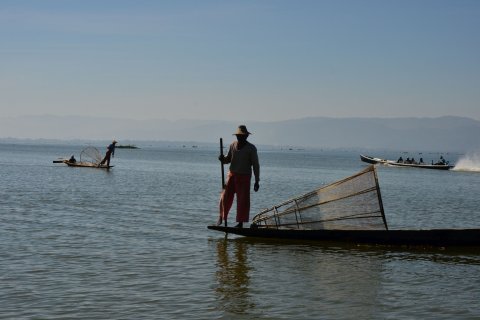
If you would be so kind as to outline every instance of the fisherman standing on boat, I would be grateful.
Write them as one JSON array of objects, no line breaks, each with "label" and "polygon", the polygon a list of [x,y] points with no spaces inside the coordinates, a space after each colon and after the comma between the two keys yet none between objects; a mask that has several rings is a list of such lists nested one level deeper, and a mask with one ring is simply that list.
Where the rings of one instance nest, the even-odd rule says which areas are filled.
[{"label": "fisherman standing on boat", "polygon": [[106,154],[102,161],[100,162],[98,166],[100,166],[106,163],[106,166],[109,167],[110,165],[110,158],[113,157],[114,157],[115,150],[115,146],[117,142],[116,140],[113,140],[111,144],[109,145],[108,145]]},{"label": "fisherman standing on boat", "polygon": [[252,167],[255,179],[254,188],[255,192],[259,191],[260,169],[257,151],[256,147],[246,140],[250,134],[245,125],[240,125],[235,133],[237,140],[230,145],[228,153],[225,157],[222,153],[218,159],[224,164],[230,163],[227,182],[224,190],[222,193],[219,206],[220,214],[217,225],[221,225],[224,220],[226,227],[228,214],[233,203],[234,195],[237,194],[237,211],[236,222],[238,223],[235,227],[243,228],[243,222],[248,222],[249,218],[250,204],[250,188],[252,172]]}]

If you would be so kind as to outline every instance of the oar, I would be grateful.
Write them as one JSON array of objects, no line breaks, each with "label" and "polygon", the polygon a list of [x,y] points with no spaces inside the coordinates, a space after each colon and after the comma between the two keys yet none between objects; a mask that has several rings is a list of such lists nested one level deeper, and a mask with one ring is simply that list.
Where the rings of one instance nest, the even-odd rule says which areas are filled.
[{"label": "oar", "polygon": [[[220,202],[221,200],[222,202],[223,193],[225,189],[225,178],[224,173],[223,154],[223,140],[224,139],[220,138],[220,158],[222,159],[221,164],[221,176],[222,182],[221,180],[222,186],[222,193]],[[216,225],[220,225],[223,219],[222,215],[220,215],[219,220]],[[226,228],[227,226],[227,220],[225,218],[224,222]],[[226,232],[225,237],[227,237],[227,233]]]},{"label": "oar", "polygon": [[[222,185],[222,189],[225,189],[225,184],[224,169],[224,165],[222,160],[221,163],[221,171]],[[223,153],[223,140],[224,139],[220,138],[220,154],[222,157]]]}]

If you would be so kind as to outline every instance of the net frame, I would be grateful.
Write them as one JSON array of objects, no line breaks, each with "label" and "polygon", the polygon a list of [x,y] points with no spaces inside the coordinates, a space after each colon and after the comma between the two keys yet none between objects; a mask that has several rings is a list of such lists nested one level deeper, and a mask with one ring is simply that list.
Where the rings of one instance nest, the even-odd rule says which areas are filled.
[{"label": "net frame", "polygon": [[[252,224],[260,228],[288,229],[313,230],[321,229],[342,230],[373,229],[389,230],[385,216],[377,174],[375,166],[371,165],[365,169],[351,176],[327,185],[305,194],[286,201],[280,204],[264,210],[254,216]],[[359,189],[357,184],[361,185]]]},{"label": "net frame", "polygon": [[88,146],[81,151],[80,155],[80,159],[79,159],[81,163],[90,163],[96,165],[98,165],[102,160],[102,156],[98,149],[92,146]]}]

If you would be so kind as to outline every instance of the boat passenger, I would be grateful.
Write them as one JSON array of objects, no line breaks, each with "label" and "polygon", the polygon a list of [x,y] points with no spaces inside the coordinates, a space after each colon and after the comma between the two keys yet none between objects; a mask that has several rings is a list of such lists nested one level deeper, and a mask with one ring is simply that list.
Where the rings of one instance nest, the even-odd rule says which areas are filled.
[{"label": "boat passenger", "polygon": [[421,157],[419,161],[419,164],[424,164],[424,161],[422,157]]},{"label": "boat passenger", "polygon": [[397,163],[403,163],[404,161],[401,155],[397,161]]},{"label": "boat passenger", "polygon": [[407,159],[405,161],[406,164],[410,164],[411,162],[410,158],[408,156]]},{"label": "boat passenger", "polygon": [[76,160],[73,154],[68,161],[70,163],[76,163]]},{"label": "boat passenger", "polygon": [[440,156],[440,160],[434,164],[437,165],[445,165],[449,162],[446,162],[444,158],[442,157],[444,156]]},{"label": "boat passenger", "polygon": [[237,201],[237,210],[236,221],[238,224],[234,227],[242,228],[244,222],[248,222],[249,218],[250,204],[250,187],[252,172],[252,167],[255,179],[254,186],[255,193],[259,190],[260,168],[257,151],[256,147],[246,140],[250,134],[245,125],[240,125],[234,134],[238,140],[230,145],[228,153],[225,157],[222,153],[218,159],[224,164],[230,163],[227,182],[224,190],[221,195],[219,206],[219,217],[217,225],[221,225],[224,220],[227,226],[227,220],[228,214],[233,203],[234,196],[236,193]]},{"label": "boat passenger", "polygon": [[412,164],[417,164],[417,163],[413,157],[412,156],[411,163]]}]

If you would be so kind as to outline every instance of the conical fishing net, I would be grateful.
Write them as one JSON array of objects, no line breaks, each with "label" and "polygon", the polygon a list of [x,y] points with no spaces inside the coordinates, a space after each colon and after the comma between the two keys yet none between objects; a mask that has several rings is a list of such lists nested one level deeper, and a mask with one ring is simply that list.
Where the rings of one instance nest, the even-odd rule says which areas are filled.
[{"label": "conical fishing net", "polygon": [[97,148],[90,146],[82,150],[80,154],[80,162],[83,163],[90,163],[94,165],[98,165],[101,161],[102,160],[102,156],[98,150]]},{"label": "conical fishing net", "polygon": [[375,169],[373,165],[354,175],[290,200],[261,212],[253,218],[253,225],[262,228],[313,230],[325,229],[338,230],[383,230],[388,229],[384,213],[378,181]]}]

